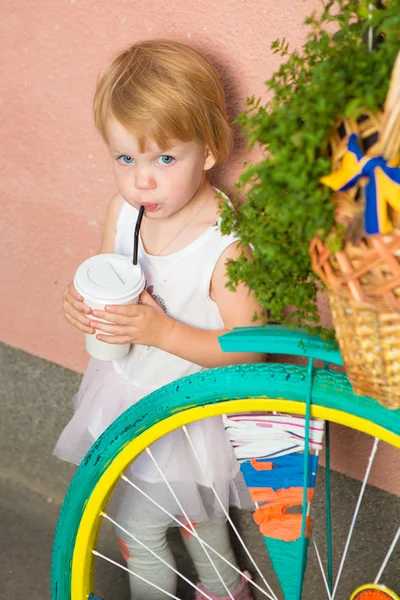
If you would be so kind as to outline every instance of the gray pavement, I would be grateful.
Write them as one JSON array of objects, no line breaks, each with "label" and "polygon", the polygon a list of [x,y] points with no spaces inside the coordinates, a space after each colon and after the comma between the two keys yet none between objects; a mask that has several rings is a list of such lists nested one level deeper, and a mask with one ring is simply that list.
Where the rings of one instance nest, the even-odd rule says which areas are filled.
[{"label": "gray pavement", "polygon": [[[71,414],[71,398],[79,384],[80,376],[63,368],[4,345],[0,345],[0,361],[2,365],[0,439],[0,600],[46,600],[50,598],[49,581],[52,541],[60,505],[74,468],[53,458],[50,454],[58,435]],[[354,587],[374,578],[378,567],[384,556],[400,517],[400,499],[373,487],[368,487],[355,537],[349,551],[349,562],[336,600],[347,600]],[[342,475],[333,474],[334,564],[338,565],[361,483]],[[271,584],[277,589],[262,539],[250,514],[233,511],[233,516],[238,528],[264,572],[271,578]],[[103,564],[98,566],[96,575],[97,591],[105,600],[129,600],[126,574],[115,567]],[[305,600],[318,600],[326,597],[314,552],[310,552],[310,556],[303,596]],[[321,469],[313,511],[315,536],[324,557],[324,470]],[[170,538],[179,565],[189,577],[195,579],[194,570],[184,551],[177,531],[171,531]],[[400,552],[397,548],[385,573],[384,582],[400,593]],[[113,534],[106,528],[100,535],[100,549],[116,561],[120,560]],[[237,555],[241,567],[254,571],[243,551],[236,542]],[[187,585],[180,585],[178,596],[184,600],[192,599],[192,595]],[[256,594],[256,600],[263,596]]]}]

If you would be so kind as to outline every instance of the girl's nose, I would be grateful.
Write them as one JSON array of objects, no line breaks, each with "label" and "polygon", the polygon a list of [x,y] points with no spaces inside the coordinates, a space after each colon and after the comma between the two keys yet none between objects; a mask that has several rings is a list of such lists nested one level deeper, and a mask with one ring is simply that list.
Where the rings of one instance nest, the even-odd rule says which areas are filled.
[{"label": "girl's nose", "polygon": [[155,189],[156,183],[155,179],[154,179],[150,170],[145,168],[136,166],[135,171],[135,187],[140,190],[148,190]]}]

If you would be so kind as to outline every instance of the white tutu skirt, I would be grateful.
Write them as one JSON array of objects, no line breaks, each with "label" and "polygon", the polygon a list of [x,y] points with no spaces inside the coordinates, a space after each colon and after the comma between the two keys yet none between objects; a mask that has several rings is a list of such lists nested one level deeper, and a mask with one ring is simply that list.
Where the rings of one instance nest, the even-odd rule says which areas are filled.
[{"label": "white tutu skirt", "polygon": [[[250,509],[252,503],[237,461],[222,422],[222,417],[214,417],[189,424],[187,430],[195,452],[181,428],[169,433],[151,445],[150,449],[157,466],[145,451],[136,458],[127,470],[126,475],[141,491],[123,482],[124,495],[135,503],[135,508],[143,507],[150,516],[158,514],[160,510],[148,497],[183,522],[187,518],[198,523],[207,520],[218,522],[225,520],[225,513],[231,505]],[[114,370],[112,363],[91,359],[78,392],[74,399],[74,416],[63,431],[53,452],[59,458],[78,465],[94,442],[112,422],[131,406],[154,390],[139,388]],[[164,481],[163,475],[170,486]]]}]

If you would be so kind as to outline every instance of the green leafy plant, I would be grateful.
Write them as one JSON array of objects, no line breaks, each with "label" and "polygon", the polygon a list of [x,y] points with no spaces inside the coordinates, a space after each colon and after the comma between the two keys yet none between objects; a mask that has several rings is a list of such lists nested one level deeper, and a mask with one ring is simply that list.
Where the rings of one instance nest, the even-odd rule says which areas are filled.
[{"label": "green leafy plant", "polygon": [[[243,205],[236,199],[232,205],[222,207],[222,233],[238,232],[243,244],[253,246],[253,258],[244,255],[228,264],[228,274],[232,288],[243,280],[253,292],[270,321],[284,321],[301,326],[317,326],[318,331],[328,337],[332,334],[319,328],[319,316],[316,304],[319,281],[312,270],[308,251],[310,240],[316,235],[321,236],[333,252],[340,248],[344,233],[334,222],[334,212],[330,191],[318,181],[331,170],[328,146],[329,133],[340,115],[355,118],[366,109],[374,111],[384,102],[394,61],[399,48],[400,30],[400,0],[387,0],[371,14],[368,3],[361,0],[334,0],[323,3],[322,15],[313,14],[306,21],[312,32],[300,52],[290,52],[285,40],[273,42],[272,47],[285,61],[266,83],[268,91],[273,93],[272,100],[265,105],[253,97],[248,100],[246,110],[237,119],[247,137],[250,148],[259,143],[265,151],[265,157],[257,164],[246,164],[236,188],[247,197]],[[371,26],[378,41],[374,50],[369,52],[365,39]]]}]

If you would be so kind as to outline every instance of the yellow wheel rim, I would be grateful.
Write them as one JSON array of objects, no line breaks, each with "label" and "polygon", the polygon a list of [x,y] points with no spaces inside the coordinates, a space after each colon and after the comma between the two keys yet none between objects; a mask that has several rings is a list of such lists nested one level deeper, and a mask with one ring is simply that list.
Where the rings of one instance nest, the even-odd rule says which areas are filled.
[{"label": "yellow wheel rim", "polygon": [[[100,514],[104,509],[121,475],[132,461],[148,446],[163,436],[180,427],[205,418],[244,412],[280,412],[290,414],[305,415],[306,405],[302,402],[280,399],[254,398],[214,403],[205,406],[190,408],[179,412],[148,428],[125,446],[108,466],[87,501],[77,533],[71,568],[71,600],[80,600],[88,598],[93,589],[93,554],[101,521]],[[384,441],[400,449],[400,437],[393,433],[365,419],[334,409],[312,405],[311,410],[312,417],[344,425]],[[400,600],[395,594],[387,597]]]}]

